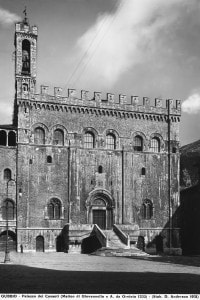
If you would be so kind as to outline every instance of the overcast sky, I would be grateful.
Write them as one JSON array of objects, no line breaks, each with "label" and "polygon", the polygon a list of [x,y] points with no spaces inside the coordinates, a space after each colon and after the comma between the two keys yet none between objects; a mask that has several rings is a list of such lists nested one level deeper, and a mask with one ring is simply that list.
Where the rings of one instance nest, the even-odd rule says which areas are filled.
[{"label": "overcast sky", "polygon": [[24,6],[26,5],[29,20],[31,25],[35,24],[39,27],[38,48],[37,81],[38,91],[40,84],[50,85],[52,91],[54,86],[64,87],[64,92],[67,93],[67,88],[85,89],[91,91],[102,91],[104,96],[106,92],[121,93],[142,97],[147,96],[153,99],[160,96],[163,100],[171,98],[183,100],[183,110],[180,131],[181,145],[200,139],[200,0],[194,0],[94,0],[0,0],[0,120],[0,124],[11,123],[13,98],[14,94],[14,63],[13,59],[14,43],[14,23],[23,17]]}]

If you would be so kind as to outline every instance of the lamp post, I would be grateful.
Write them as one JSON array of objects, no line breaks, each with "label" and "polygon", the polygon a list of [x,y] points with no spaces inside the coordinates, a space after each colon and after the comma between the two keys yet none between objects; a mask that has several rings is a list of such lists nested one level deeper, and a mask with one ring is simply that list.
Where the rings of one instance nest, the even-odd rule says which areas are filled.
[{"label": "lamp post", "polygon": [[10,262],[10,255],[8,247],[8,226],[9,228],[8,224],[9,226],[8,221],[8,194],[9,182],[13,181],[14,183],[15,181],[15,180],[10,178],[7,182],[7,192],[6,207],[6,245],[5,254],[4,263],[6,263]]}]

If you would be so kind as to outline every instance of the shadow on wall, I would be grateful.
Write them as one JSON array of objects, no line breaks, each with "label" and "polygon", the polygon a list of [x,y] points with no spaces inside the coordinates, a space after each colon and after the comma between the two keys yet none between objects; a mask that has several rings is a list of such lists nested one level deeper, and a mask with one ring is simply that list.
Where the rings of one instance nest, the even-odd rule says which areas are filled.
[{"label": "shadow on wall", "polygon": [[[158,233],[152,240],[152,241],[147,243],[145,248],[145,239],[143,235],[142,234],[138,237],[137,246],[140,250],[145,251],[145,249],[147,253],[157,254],[161,254],[165,252],[169,249],[170,245],[169,244],[169,234],[170,234],[171,238],[171,248],[176,249],[180,249],[181,247],[181,241],[182,237],[180,237],[180,232],[177,228],[181,228],[181,216],[182,208],[180,205],[174,213],[171,220],[171,227],[173,228],[170,233],[169,232],[169,228],[170,224],[169,220],[165,225],[162,230],[158,232]],[[174,249],[175,253],[173,254],[177,254],[175,250]]]},{"label": "shadow on wall", "polygon": [[190,187],[181,191],[181,198],[182,218],[181,222],[182,226],[182,242],[183,254],[186,255],[199,255],[200,253],[200,201],[199,197],[200,193],[200,185],[195,185],[197,186]]}]

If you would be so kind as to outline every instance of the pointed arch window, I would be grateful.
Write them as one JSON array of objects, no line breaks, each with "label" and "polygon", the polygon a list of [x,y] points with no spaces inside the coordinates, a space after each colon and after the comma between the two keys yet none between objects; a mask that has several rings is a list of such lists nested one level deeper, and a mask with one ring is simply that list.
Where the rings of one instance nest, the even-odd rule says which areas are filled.
[{"label": "pointed arch window", "polygon": [[155,152],[160,152],[160,139],[156,137],[155,137],[151,139],[150,149],[151,151],[157,153]]},{"label": "pointed arch window", "polygon": [[53,144],[56,145],[64,145],[64,134],[63,130],[59,129],[57,129],[54,131],[53,138]]},{"label": "pointed arch window", "polygon": [[34,143],[37,144],[45,144],[45,132],[43,128],[39,127],[37,127],[36,129],[35,127],[34,134]]},{"label": "pointed arch window", "polygon": [[153,216],[153,204],[151,200],[147,199],[145,199],[142,204],[141,209],[141,215],[143,219],[148,220],[152,218]]},{"label": "pointed arch window", "polygon": [[88,131],[88,133],[87,131],[84,135],[84,147],[87,148],[94,148],[95,143],[94,142],[95,140],[94,135],[93,133]]},{"label": "pointed arch window", "polygon": [[142,136],[136,135],[134,139],[134,150],[140,152],[144,151],[143,150],[143,138],[141,137]]},{"label": "pointed arch window", "polygon": [[60,219],[61,217],[61,204],[60,200],[59,200],[55,198],[54,198],[52,199],[51,199],[48,205],[48,215],[49,219]]},{"label": "pointed arch window", "polygon": [[110,150],[116,149],[116,137],[112,134],[110,133],[106,135],[106,148],[108,149],[112,149]]}]

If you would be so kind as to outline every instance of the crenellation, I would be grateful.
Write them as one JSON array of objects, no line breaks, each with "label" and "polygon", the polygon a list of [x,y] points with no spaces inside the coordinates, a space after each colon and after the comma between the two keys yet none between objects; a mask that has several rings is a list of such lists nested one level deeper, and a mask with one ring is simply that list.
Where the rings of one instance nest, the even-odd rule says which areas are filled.
[{"label": "crenellation", "polygon": [[94,92],[94,100],[98,102],[102,101],[101,100],[101,96],[102,96],[101,92]]},{"label": "crenellation", "polygon": [[89,98],[89,91],[83,90],[81,90],[81,99],[84,100],[88,100]]},{"label": "crenellation", "polygon": [[139,97],[137,96],[131,96],[131,105],[136,106],[139,104]]},{"label": "crenellation", "polygon": [[150,107],[150,98],[146,97],[143,97],[143,105],[146,107]]},{"label": "crenellation", "polygon": [[155,107],[157,108],[161,108],[162,106],[162,99],[159,98],[155,98]]},{"label": "crenellation", "polygon": [[76,89],[68,89],[68,96],[71,100],[72,99],[76,97]]},{"label": "crenellation", "polygon": [[37,36],[38,34],[38,29],[36,25],[31,26],[27,23],[23,22],[18,22],[20,23],[16,23],[15,26],[15,32],[18,33],[26,33],[33,34]]},{"label": "crenellation", "polygon": [[124,94],[120,94],[119,97],[119,103],[122,104],[126,104],[127,100],[127,96]]},{"label": "crenellation", "polygon": [[57,99],[58,98],[62,96],[62,88],[60,87],[54,87],[54,95]]},{"label": "crenellation", "polygon": [[114,103],[115,101],[115,99],[114,94],[110,93],[107,93],[107,101],[111,102],[109,103]]},{"label": "crenellation", "polygon": [[49,91],[49,86],[41,85],[40,87],[40,91],[41,95],[47,95]]}]

